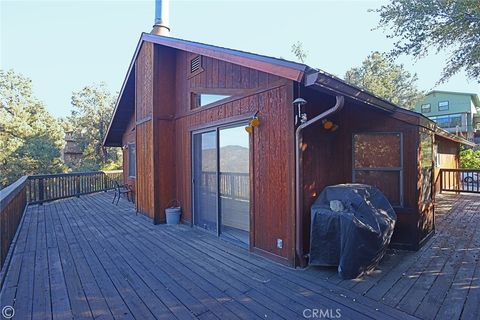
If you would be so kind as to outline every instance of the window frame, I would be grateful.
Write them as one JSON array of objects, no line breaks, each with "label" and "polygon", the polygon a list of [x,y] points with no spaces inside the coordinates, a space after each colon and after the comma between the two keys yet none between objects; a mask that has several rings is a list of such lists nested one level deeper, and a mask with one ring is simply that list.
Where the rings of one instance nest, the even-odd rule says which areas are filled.
[{"label": "window frame", "polygon": [[[427,104],[422,104],[420,108],[420,110],[422,114],[426,113],[430,113],[431,111],[431,104],[429,103],[425,103]],[[428,106],[428,111],[423,109],[427,109],[423,107],[426,106]]]},{"label": "window frame", "polygon": [[[453,129],[457,127],[457,125],[460,129],[465,127],[463,121],[464,119],[462,113],[452,113],[454,114],[449,114],[433,116],[429,118],[436,123],[438,127],[445,129]],[[452,120],[458,118],[460,119],[460,123],[461,124],[452,126]],[[448,123],[448,126],[443,126],[442,124],[444,123]],[[443,121],[441,121],[445,119],[449,120],[447,122]]]},{"label": "window frame", "polygon": [[[442,100],[444,101],[439,101],[438,104],[438,111],[449,111],[449,101],[447,100]],[[446,103],[446,105],[441,106],[442,105],[439,105],[443,103]],[[446,109],[441,109],[441,107],[445,107],[446,106]]]},{"label": "window frame", "polygon": [[[399,204],[390,204],[395,208],[404,208],[404,141],[403,132],[376,132],[362,131],[360,132],[353,132],[352,135],[352,182],[357,184],[356,177],[355,173],[359,171],[368,172],[398,172],[399,176]],[[385,167],[371,168],[367,167],[357,168],[355,166],[355,135],[399,135],[400,139],[400,167]]]},{"label": "window frame", "polygon": [[[241,89],[219,88],[206,88],[202,87],[200,88],[194,88],[190,89],[187,97],[189,105],[189,110],[194,112],[199,110],[203,110],[209,108],[219,106],[235,100],[246,96],[251,93],[258,91],[258,89]],[[224,95],[229,97],[201,106],[197,105],[198,96],[203,94],[206,95]]]},{"label": "window frame", "polygon": [[[208,107],[212,105],[222,104],[232,98],[231,94],[224,93],[202,92],[194,92],[192,91],[190,96],[191,102],[191,109],[194,110],[196,109]],[[201,105],[201,96],[204,95],[209,95],[213,96],[218,95],[218,96],[222,96],[224,97],[220,99],[203,105]]]},{"label": "window frame", "polygon": [[[136,143],[132,142],[127,144],[128,148],[127,150],[128,156],[128,177],[131,178],[136,178]],[[131,162],[132,156],[132,149],[134,149],[134,157],[133,157],[135,161],[133,163],[134,165],[133,176],[131,171],[132,167],[132,160]]]}]

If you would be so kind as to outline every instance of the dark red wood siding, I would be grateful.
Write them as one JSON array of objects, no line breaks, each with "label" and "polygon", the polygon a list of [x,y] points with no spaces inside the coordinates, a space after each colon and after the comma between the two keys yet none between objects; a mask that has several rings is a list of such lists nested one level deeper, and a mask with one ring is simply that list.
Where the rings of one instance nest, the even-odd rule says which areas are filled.
[{"label": "dark red wood siding", "polygon": [[136,138],[136,152],[137,160],[136,167],[137,171],[136,184],[136,207],[139,212],[153,219],[154,217],[154,201],[153,178],[153,123],[152,119],[153,105],[153,44],[145,42],[142,46],[135,65],[135,69],[136,73],[135,78],[136,85],[135,96]]},{"label": "dark red wood siding", "polygon": [[[305,254],[309,249],[310,215],[310,207],[323,188],[329,185],[352,182],[352,139],[354,133],[375,132],[401,132],[403,136],[404,163],[403,170],[404,186],[403,190],[404,198],[404,206],[396,209],[397,215],[397,225],[393,236],[392,243],[404,247],[415,249],[418,243],[416,237],[418,233],[417,224],[419,220],[417,192],[417,158],[418,126],[403,121],[416,122],[415,118],[401,113],[388,113],[347,99],[344,108],[329,119],[339,126],[338,130],[331,132],[324,129],[320,123],[307,128],[304,132],[303,178],[303,216],[304,224],[303,229]],[[308,90],[300,93],[308,102],[306,109],[310,118],[334,105],[335,99],[331,96]]]},{"label": "dark red wood siding", "polygon": [[[294,216],[293,201],[294,160],[293,155],[293,116],[291,103],[293,90],[291,82],[265,73],[210,58],[202,57],[202,66],[205,70],[192,78],[188,76],[191,54],[180,51],[177,55],[176,90],[177,94],[177,110],[175,126],[176,164],[176,183],[177,196],[183,207],[183,220],[188,223],[192,221],[191,150],[191,132],[206,126],[225,124],[252,117],[256,112],[261,121],[260,127],[256,128],[251,136],[251,179],[253,193],[251,197],[251,245],[253,250],[263,251],[277,256],[286,261],[292,262],[294,245],[292,229]],[[227,91],[234,96],[228,102],[205,108],[191,109],[190,94],[193,91],[211,90],[216,88]],[[283,249],[276,248],[276,239],[281,239],[285,242]]]},{"label": "dark red wood siding", "polygon": [[[128,149],[122,149],[123,155],[123,171],[124,183],[130,187],[133,192],[134,199],[136,192],[136,177],[129,177],[129,154]],[[125,146],[129,144],[136,144],[136,133],[135,118],[136,117],[132,116],[122,137],[122,145]]]}]

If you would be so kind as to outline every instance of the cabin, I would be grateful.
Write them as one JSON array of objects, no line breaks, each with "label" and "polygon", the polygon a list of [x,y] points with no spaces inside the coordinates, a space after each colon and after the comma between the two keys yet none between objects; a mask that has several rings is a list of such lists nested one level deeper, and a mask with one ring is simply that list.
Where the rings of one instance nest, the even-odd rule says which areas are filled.
[{"label": "cabin", "polygon": [[376,186],[387,196],[398,216],[391,247],[416,250],[434,233],[434,199],[437,168],[458,167],[458,152],[460,144],[472,144],[437,127],[435,123],[419,113],[406,110],[323,71],[296,62],[144,32],[139,41],[126,75],[104,143],[105,147],[123,147],[124,181],[134,190],[136,210],[156,224],[165,223],[165,208],[179,202],[182,211],[181,222],[212,233],[225,240],[234,242],[253,252],[289,266],[304,266],[308,265],[310,210],[311,204],[326,186],[351,182],[364,183]]}]

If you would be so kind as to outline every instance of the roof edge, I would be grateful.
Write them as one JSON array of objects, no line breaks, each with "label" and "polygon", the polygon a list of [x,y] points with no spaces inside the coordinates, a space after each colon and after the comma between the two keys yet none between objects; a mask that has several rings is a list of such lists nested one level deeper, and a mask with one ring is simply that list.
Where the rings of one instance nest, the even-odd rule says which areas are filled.
[{"label": "roof edge", "polygon": [[367,90],[363,89],[324,71],[313,69],[311,69],[310,73],[307,73],[304,78],[304,84],[306,87],[311,86],[317,86],[333,92],[342,94],[355,100],[361,101],[374,107],[379,108],[385,111],[392,112],[396,111],[400,107],[391,102],[372,93]]},{"label": "roof edge", "polygon": [[436,127],[435,130],[435,134],[449,140],[465,145],[472,147],[476,147],[478,145],[464,138],[448,132],[442,128]]},{"label": "roof edge", "polygon": [[142,33],[141,40],[146,41],[160,45],[163,45],[180,50],[191,52],[216,59],[236,64],[272,74],[295,81],[302,81],[305,72],[310,68],[307,65],[288,60],[248,52],[191,41],[178,38],[155,35],[147,33]]},{"label": "roof edge", "polygon": [[142,35],[141,35],[137,43],[137,45],[132,58],[128,67],[126,75],[123,82],[115,104],[114,110],[112,114],[110,122],[104,138],[102,142],[102,145],[106,147],[117,147],[117,145],[112,144],[108,142],[111,127],[117,113],[119,105],[129,79],[137,56],[143,42],[142,39]]}]

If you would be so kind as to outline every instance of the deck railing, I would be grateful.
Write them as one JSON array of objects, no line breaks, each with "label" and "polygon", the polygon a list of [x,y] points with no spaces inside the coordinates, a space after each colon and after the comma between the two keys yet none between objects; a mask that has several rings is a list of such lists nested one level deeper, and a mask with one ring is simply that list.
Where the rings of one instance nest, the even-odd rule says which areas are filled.
[{"label": "deck railing", "polygon": [[480,169],[440,169],[440,191],[471,193],[480,193]]},{"label": "deck railing", "polygon": [[27,205],[26,188],[28,178],[27,176],[23,176],[14,183],[0,191],[0,264],[2,267],[7,255],[10,245],[12,242],[26,206]]},{"label": "deck railing", "polygon": [[219,188],[220,196],[221,197],[229,198],[235,200],[243,200],[248,201],[249,199],[250,186],[249,181],[249,173],[225,172],[220,173],[218,179],[218,184],[217,181],[217,176],[216,172],[203,171],[201,174],[201,183],[205,190],[213,194],[217,194],[217,183]]},{"label": "deck railing", "polygon": [[123,171],[119,170],[115,171],[102,171],[78,173],[55,174],[26,176],[22,177],[12,184],[4,189],[0,190],[0,266],[3,266],[9,250],[23,215],[25,208],[28,204],[36,204],[68,197],[79,196],[85,194],[113,189],[115,185],[114,181],[118,181],[122,185],[123,177]]},{"label": "deck railing", "polygon": [[76,173],[54,174],[29,176],[27,184],[27,201],[32,204],[38,203],[86,194],[101,191],[112,189],[114,188],[114,181],[118,181],[122,185],[123,174],[121,170],[115,171],[103,171]]}]

